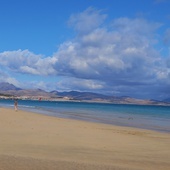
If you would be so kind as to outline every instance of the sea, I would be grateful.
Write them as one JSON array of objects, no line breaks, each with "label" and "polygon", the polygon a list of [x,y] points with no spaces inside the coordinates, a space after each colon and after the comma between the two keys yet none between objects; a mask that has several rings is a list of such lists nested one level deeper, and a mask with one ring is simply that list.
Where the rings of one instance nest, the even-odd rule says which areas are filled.
[{"label": "sea", "polygon": [[[18,109],[45,115],[57,117],[62,118],[66,118],[94,122],[122,126],[139,128],[153,130],[161,132],[170,132],[170,106],[141,105],[129,104],[123,104],[101,103],[96,103],[76,101],[49,101],[27,100],[18,100]],[[0,99],[0,107],[14,108],[14,100]],[[0,111],[1,113],[1,108]]]}]

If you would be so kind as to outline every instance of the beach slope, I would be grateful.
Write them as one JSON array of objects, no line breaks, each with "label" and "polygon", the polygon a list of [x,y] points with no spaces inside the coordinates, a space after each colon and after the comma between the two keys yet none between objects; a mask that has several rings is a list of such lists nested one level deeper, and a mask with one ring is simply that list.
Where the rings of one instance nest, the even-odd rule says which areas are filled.
[{"label": "beach slope", "polygon": [[170,170],[170,133],[162,133],[146,130],[108,125],[67,119],[58,118],[19,110],[17,112],[11,109],[0,108],[0,170],[104,170],[123,170],[127,169],[134,170],[143,170],[147,169],[152,170]]}]

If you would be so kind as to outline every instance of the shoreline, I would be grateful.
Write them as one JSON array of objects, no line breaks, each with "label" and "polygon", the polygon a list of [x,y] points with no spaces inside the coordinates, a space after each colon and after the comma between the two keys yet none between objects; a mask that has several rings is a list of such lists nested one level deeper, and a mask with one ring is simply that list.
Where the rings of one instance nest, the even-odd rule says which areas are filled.
[{"label": "shoreline", "polygon": [[0,169],[5,170],[27,170],[31,169],[42,170],[53,170],[57,169],[66,170],[100,170],[104,169],[107,170],[113,169],[124,170],[126,169],[143,170],[147,169],[168,170],[170,166],[169,157],[170,159],[170,144],[169,146],[170,136],[168,133],[161,133],[149,130],[126,127],[122,127],[111,125],[68,119],[54,117],[20,110],[16,112],[12,109],[0,108],[0,147]]},{"label": "shoreline", "polygon": [[[75,99],[61,98],[45,98],[41,96],[37,97],[25,97],[21,96],[13,97],[15,96],[9,97],[0,96],[0,99],[5,100],[14,100],[15,98],[19,100],[25,100],[38,101],[43,101],[60,102],[76,102],[93,103],[97,103],[101,104],[99,103],[107,104],[126,105],[133,105],[146,106],[144,105],[151,106],[165,106],[170,107],[170,102],[159,101],[155,102],[151,102],[151,100],[147,99],[144,100],[140,99],[135,99],[138,101],[143,101],[141,102],[124,102],[120,101],[118,102],[106,100],[88,100],[82,99],[84,100]],[[41,97],[41,100],[40,99]]]},{"label": "shoreline", "polygon": [[[64,118],[68,119],[84,121],[88,122],[105,124],[109,125],[125,127],[130,127],[139,129],[150,130],[163,133],[170,133],[170,127],[168,123],[168,119],[164,119],[164,121],[161,120],[163,120],[162,118],[159,120],[149,117],[147,118],[143,116],[143,117],[138,116],[137,114],[135,115],[126,115],[114,116],[110,119],[106,118],[106,117],[103,119],[99,117],[93,116],[89,116],[87,111],[87,115],[83,114],[79,114],[79,112],[75,111],[65,111],[67,112],[60,111],[44,108],[40,106],[36,107],[37,106],[27,106],[20,104],[22,105],[18,105],[19,109],[27,112],[32,112],[44,115],[55,117]],[[4,106],[0,105],[0,107],[9,108],[13,108],[13,103],[11,103],[11,106]],[[168,107],[166,106],[160,106],[163,107]],[[147,106],[147,107],[149,106],[145,105],[143,106]]]},{"label": "shoreline", "polygon": [[[97,119],[94,120],[92,119],[89,120],[77,117],[71,117],[65,116],[61,115],[63,116],[58,116],[59,112],[57,115],[53,115],[53,112],[52,114],[47,114],[48,111],[50,113],[50,111],[45,110],[45,111],[38,109],[28,110],[30,109],[20,109],[23,111],[29,112],[37,114],[44,115],[52,117],[64,119],[68,119],[77,121],[81,121],[85,122],[107,125],[116,126],[118,127],[131,128],[145,130],[152,131],[160,133],[169,133],[170,135],[170,129],[164,129],[159,127],[155,128],[147,126],[147,127],[142,126],[138,126],[130,124],[121,123],[116,121],[116,119],[114,123],[112,121],[112,123],[110,122]],[[134,120],[133,119],[132,117],[130,117],[126,119],[130,120]]]}]

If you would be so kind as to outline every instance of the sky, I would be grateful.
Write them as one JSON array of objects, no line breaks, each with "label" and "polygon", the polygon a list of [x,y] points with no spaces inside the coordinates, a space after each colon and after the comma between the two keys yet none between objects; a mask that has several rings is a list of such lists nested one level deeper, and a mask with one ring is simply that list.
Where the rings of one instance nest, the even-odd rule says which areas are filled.
[{"label": "sky", "polygon": [[70,91],[72,90],[92,92],[115,96],[129,96],[144,99],[163,99],[170,98],[170,0],[71,0],[0,0],[0,82],[7,82],[21,88],[31,89],[35,89],[39,88],[48,91]]}]

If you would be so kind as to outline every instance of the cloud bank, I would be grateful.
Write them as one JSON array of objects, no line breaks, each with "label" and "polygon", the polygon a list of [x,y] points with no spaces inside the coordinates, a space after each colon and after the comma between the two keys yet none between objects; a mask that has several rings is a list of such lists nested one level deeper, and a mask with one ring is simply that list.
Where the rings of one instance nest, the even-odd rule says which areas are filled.
[{"label": "cloud bank", "polygon": [[[140,18],[118,18],[114,19],[108,23],[106,14],[103,14],[103,11],[92,8],[89,8],[82,12],[71,16],[68,22],[70,27],[74,29],[76,36],[71,40],[64,42],[59,46],[58,51],[53,54],[53,56],[46,57],[42,55],[37,55],[27,50],[7,51],[0,53],[0,66],[6,69],[7,72],[16,72],[22,74],[29,74],[43,76],[59,76],[63,78],[58,82],[56,83],[57,87],[64,90],[80,90],[93,91],[112,94],[110,95],[130,95],[136,97],[149,97],[164,98],[169,97],[167,92],[170,92],[170,55],[165,57],[161,56],[160,50],[156,48],[160,41],[157,32],[162,24],[148,21]],[[168,49],[170,40],[169,35],[169,29],[164,33],[166,34],[164,41]]]}]

